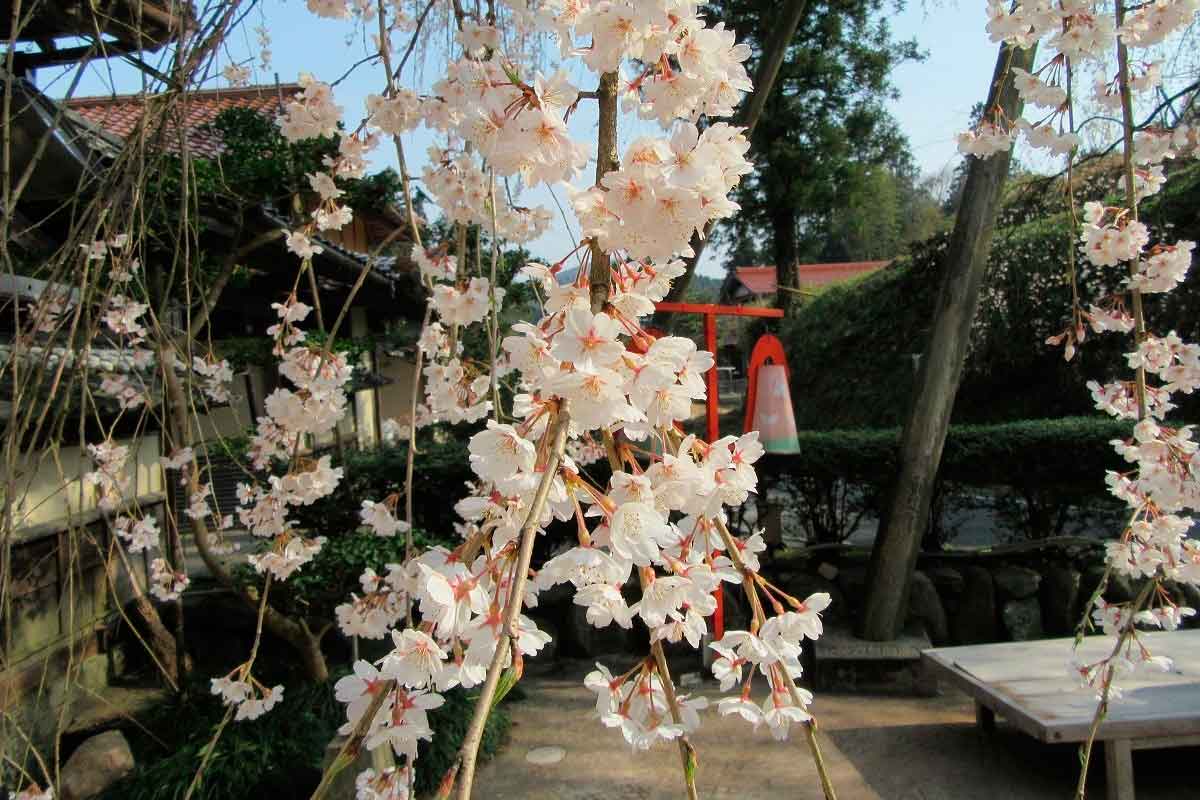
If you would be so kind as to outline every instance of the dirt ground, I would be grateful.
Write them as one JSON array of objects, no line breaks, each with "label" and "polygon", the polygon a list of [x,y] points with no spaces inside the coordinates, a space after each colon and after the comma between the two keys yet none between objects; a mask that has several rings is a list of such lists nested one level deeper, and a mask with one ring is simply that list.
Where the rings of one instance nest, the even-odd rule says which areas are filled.
[{"label": "dirt ground", "polygon": [[[937,698],[832,694],[818,695],[815,708],[821,727],[821,746],[840,800],[1071,800],[1078,774],[1077,746],[1040,744],[999,722],[996,732],[986,735],[976,731],[970,699],[960,693],[946,690]],[[509,706],[514,722],[509,743],[497,758],[481,767],[475,793],[486,798],[541,800],[606,800],[683,797],[678,750],[672,745],[660,745],[645,753],[632,754],[620,734],[587,717],[595,696],[582,685],[582,670],[577,678],[542,678],[523,681],[528,697]],[[756,732],[737,718],[723,718],[710,708],[699,732],[692,740],[700,756],[698,783],[701,798],[821,800],[822,794],[808,749],[799,731],[787,743],[776,743],[764,728]],[[1134,758],[1138,800],[1183,800],[1200,796],[1194,767],[1200,748],[1136,752]],[[1097,747],[1087,797],[1105,798],[1103,752]],[[712,699],[720,696],[710,682],[700,690]]]}]

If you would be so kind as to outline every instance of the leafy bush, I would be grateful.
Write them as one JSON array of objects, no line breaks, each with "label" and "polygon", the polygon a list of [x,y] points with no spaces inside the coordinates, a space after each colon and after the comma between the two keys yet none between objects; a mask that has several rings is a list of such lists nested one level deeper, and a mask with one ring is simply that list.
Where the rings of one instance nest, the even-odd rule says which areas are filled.
[{"label": "leafy bush", "polygon": [[[278,800],[307,799],[319,781],[326,747],[344,720],[344,707],[334,699],[331,683],[286,688],[281,704],[257,720],[227,724],[194,798],[198,800],[240,800],[255,796]],[[138,767],[104,794],[104,800],[178,800],[184,796],[207,745],[224,715],[224,707],[203,685],[197,685],[188,699],[163,705],[139,721],[143,727],[126,730]],[[474,698],[459,688],[445,693],[445,705],[428,714],[434,742],[421,744],[416,773],[417,790],[423,793],[434,789],[457,753],[473,712]],[[483,761],[498,752],[511,723],[503,704],[491,713],[481,742],[480,757]]]},{"label": "leafy bush", "polygon": [[[192,796],[200,800],[242,800],[247,797],[307,798],[319,779],[324,749],[342,720],[340,705],[333,696],[331,685],[287,686],[281,704],[258,720],[228,723],[207,766],[198,791]],[[222,703],[199,683],[185,700],[176,700],[159,707],[139,722],[145,727],[126,730],[135,756],[136,769],[103,795],[108,800],[177,800],[185,795],[202,757],[202,751],[211,739],[226,712]]]},{"label": "leafy bush", "polygon": [[[334,492],[309,506],[298,508],[294,514],[300,526],[321,535],[334,535],[357,529],[362,524],[359,515],[362,499],[382,501],[389,495],[400,492],[402,509],[407,452],[407,444],[399,446],[346,452],[343,459],[334,458],[335,466],[342,466],[345,472],[343,479]],[[423,434],[414,463],[414,522],[416,527],[428,532],[433,539],[454,540],[454,524],[460,521],[453,504],[465,494],[464,484],[474,477],[469,466],[466,442],[469,435],[453,430],[443,443],[432,442]]]},{"label": "leafy bush", "polygon": [[[1128,373],[1123,356],[1131,341],[1119,335],[1092,336],[1071,363],[1044,341],[1068,326],[1071,302],[1067,257],[1078,245],[1068,223],[1060,183],[1040,177],[1013,184],[999,214],[964,373],[952,416],[954,423],[985,423],[1089,414],[1093,404],[1085,385],[1088,379],[1108,380]],[[904,423],[919,355],[924,350],[948,238],[941,234],[916,246],[888,267],[849,283],[831,286],[793,312],[780,331],[789,355],[798,426],[806,429],[883,428]],[[1200,164],[1176,168],[1163,192],[1144,201],[1139,212],[1157,240],[1200,239],[1200,220],[1196,199],[1200,194]],[[1145,297],[1150,329],[1161,334],[1174,329],[1185,339],[1200,336],[1200,284],[1192,280],[1171,293]],[[1078,263],[1077,282],[1085,304],[1119,289],[1123,273]],[[1089,168],[1077,196],[1102,196],[1115,188],[1119,177],[1114,164],[1105,161]],[[1187,420],[1200,414],[1200,395],[1181,399],[1181,415]]]},{"label": "leafy bush", "polygon": [[[386,564],[403,562],[407,540],[404,534],[385,539],[367,531],[352,531],[331,536],[314,559],[286,581],[273,583],[271,590],[272,605],[289,614],[333,620],[335,606],[347,601],[351,593],[360,591],[359,578],[368,567],[381,574],[386,573]],[[262,580],[249,564],[239,566],[239,577],[246,582],[261,584]],[[415,529],[413,539],[418,551],[440,543]]]}]

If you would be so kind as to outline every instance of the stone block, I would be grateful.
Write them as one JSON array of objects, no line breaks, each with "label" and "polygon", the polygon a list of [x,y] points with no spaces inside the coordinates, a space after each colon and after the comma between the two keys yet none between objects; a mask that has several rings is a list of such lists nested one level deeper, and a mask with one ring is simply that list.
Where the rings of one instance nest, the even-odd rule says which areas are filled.
[{"label": "stone block", "polygon": [[1042,615],[1040,604],[1036,597],[1028,597],[1023,599],[1011,600],[1004,604],[1001,613],[1005,628],[1010,638],[1014,641],[1026,641],[1043,638]]},{"label": "stone block", "polygon": [[949,625],[946,613],[938,593],[931,579],[924,573],[918,570],[914,573],[909,592],[909,617],[923,623],[928,634],[934,645],[940,646],[949,643]]},{"label": "stone block", "polygon": [[1041,575],[1036,571],[1028,568],[1016,566],[1002,566],[994,569],[992,575],[998,599],[1004,601],[1025,599],[1036,595],[1041,581]]},{"label": "stone block", "polygon": [[1081,573],[1068,567],[1050,566],[1044,570],[1039,595],[1041,603],[1043,628],[1051,636],[1063,636],[1072,634],[1077,626],[1081,612],[1080,588],[1081,584]]},{"label": "stone block", "polygon": [[982,567],[968,566],[963,569],[964,588],[952,618],[951,633],[953,640],[956,644],[974,644],[994,642],[999,639],[998,630],[995,592],[991,572]]},{"label": "stone block", "polygon": [[59,791],[62,800],[87,800],[100,795],[134,768],[134,760],[127,741],[122,733],[114,730],[105,732],[89,738],[76,749],[61,769]]}]

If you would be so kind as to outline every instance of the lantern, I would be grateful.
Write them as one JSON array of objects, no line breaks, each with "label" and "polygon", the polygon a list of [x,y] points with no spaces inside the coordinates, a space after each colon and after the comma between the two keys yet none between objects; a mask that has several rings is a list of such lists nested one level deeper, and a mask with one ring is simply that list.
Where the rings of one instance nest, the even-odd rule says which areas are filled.
[{"label": "lantern", "polygon": [[788,454],[800,452],[789,386],[789,375],[781,342],[775,336],[765,335],[756,343],[750,359],[747,401],[746,430],[758,430],[765,450],[770,453]]}]

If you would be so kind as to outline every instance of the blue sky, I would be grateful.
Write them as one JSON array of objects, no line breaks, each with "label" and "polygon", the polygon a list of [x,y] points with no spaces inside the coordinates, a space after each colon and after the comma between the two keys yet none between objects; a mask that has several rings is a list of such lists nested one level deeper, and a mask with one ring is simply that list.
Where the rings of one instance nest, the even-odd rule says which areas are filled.
[{"label": "blue sky", "polygon": [[[900,96],[889,105],[910,140],[914,155],[923,172],[937,172],[957,161],[954,136],[966,126],[971,107],[985,96],[997,51],[984,32],[986,17],[983,2],[966,1],[951,5],[924,5],[919,2],[889,17],[897,38],[914,37],[929,56],[924,62],[900,66],[893,77]],[[268,70],[255,72],[254,82],[292,81],[305,70],[324,80],[332,80],[367,53],[367,46],[351,25],[317,19],[306,10],[302,0],[264,0],[261,13],[272,38],[272,64]],[[136,69],[115,59],[109,65],[93,67],[83,79],[75,96],[138,92],[143,78]],[[366,64],[337,87],[336,94],[351,125],[360,118],[366,94],[379,91],[379,67]],[[554,260],[571,249],[572,232],[558,219],[553,229],[529,247],[537,257]],[[229,42],[220,64],[252,58],[257,51],[252,29],[259,21],[255,13],[240,36]],[[415,173],[425,161],[424,151],[434,140],[421,129],[406,137],[406,154]],[[595,124],[594,111],[585,102],[570,123],[575,135],[587,139]],[[39,74],[39,81],[47,93],[62,95],[67,86],[47,70]],[[622,143],[654,129],[649,124],[623,120]],[[553,197],[541,187],[526,194],[521,202],[542,204],[554,210]],[[720,276],[723,270],[718,254],[709,252],[701,266],[701,273]],[[391,147],[381,148],[374,166],[383,167],[395,162]],[[425,86],[436,77],[430,69],[422,73],[413,72],[412,79]],[[576,82],[582,87],[590,87],[589,77],[581,73]],[[566,207],[568,200],[560,186],[557,197]],[[590,182],[590,171],[579,183]]]}]

